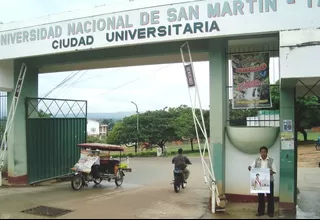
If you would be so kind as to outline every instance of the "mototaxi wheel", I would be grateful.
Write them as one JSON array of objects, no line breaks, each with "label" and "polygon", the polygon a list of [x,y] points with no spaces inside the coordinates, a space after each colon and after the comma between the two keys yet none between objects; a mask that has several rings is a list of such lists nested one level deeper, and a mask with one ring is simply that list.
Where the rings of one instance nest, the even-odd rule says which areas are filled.
[{"label": "mototaxi wheel", "polygon": [[316,150],[319,151],[320,151],[320,145],[318,144],[316,144],[315,147]]},{"label": "mototaxi wheel", "polygon": [[102,182],[102,178],[97,179],[93,180],[93,182],[97,185],[98,185]]},{"label": "mototaxi wheel", "polygon": [[115,179],[115,183],[117,187],[121,186],[123,182],[123,178],[124,179],[122,171],[118,171],[116,176]]},{"label": "mototaxi wheel", "polygon": [[83,187],[83,183],[82,176],[81,175],[78,175],[74,176],[71,182],[71,187],[72,185],[73,190],[77,191],[77,190],[81,189],[82,185]]}]

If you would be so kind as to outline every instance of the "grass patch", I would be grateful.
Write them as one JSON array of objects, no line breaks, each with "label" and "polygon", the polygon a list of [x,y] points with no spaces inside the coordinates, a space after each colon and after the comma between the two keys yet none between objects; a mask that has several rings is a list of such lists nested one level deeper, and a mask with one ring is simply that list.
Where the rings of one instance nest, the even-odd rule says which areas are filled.
[{"label": "grass patch", "polygon": [[[320,135],[320,132],[316,132],[308,131],[307,133],[307,137],[308,141],[316,141]],[[303,135],[300,133],[298,133],[298,141],[304,141]]]}]

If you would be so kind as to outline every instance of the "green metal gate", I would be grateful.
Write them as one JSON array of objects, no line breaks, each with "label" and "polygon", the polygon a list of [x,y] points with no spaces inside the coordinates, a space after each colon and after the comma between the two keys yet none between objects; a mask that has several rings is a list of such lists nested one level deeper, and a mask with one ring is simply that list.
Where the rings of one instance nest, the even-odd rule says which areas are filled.
[{"label": "green metal gate", "polygon": [[2,140],[2,135],[5,129],[7,117],[7,93],[5,92],[0,92],[0,140]]},{"label": "green metal gate", "polygon": [[71,167],[78,161],[80,154],[80,150],[76,145],[80,143],[86,142],[87,132],[87,101],[77,100],[47,99],[49,98],[26,98],[26,112],[27,116],[26,120],[27,146],[27,160],[28,182],[30,184],[51,179],[71,173]]}]

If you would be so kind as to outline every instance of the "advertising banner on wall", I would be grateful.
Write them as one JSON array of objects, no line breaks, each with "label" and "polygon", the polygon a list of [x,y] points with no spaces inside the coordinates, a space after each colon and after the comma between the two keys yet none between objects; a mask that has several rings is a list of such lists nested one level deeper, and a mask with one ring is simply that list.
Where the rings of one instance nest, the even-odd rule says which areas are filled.
[{"label": "advertising banner on wall", "polygon": [[270,91],[269,70],[269,58],[270,56],[268,52],[263,52],[259,53],[252,53],[236,54],[232,55],[231,59],[232,63],[233,87],[233,109],[263,108],[271,108],[272,106]]}]

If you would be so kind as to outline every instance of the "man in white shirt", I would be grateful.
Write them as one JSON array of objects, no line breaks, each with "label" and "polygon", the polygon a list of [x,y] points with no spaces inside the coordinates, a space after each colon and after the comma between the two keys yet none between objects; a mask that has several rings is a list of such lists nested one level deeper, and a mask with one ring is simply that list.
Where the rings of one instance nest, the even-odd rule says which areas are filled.
[{"label": "man in white shirt", "polygon": [[[267,198],[268,202],[267,211],[269,217],[273,217],[274,215],[274,179],[273,174],[277,173],[276,172],[276,169],[274,161],[272,158],[268,157],[268,148],[264,146],[263,145],[260,149],[260,157],[255,159],[252,163],[248,168],[249,171],[251,171],[251,168],[269,168],[270,170],[270,193],[267,193]],[[264,215],[265,211],[264,193],[258,193],[258,197],[259,201],[258,210],[257,216],[261,216]]]}]

